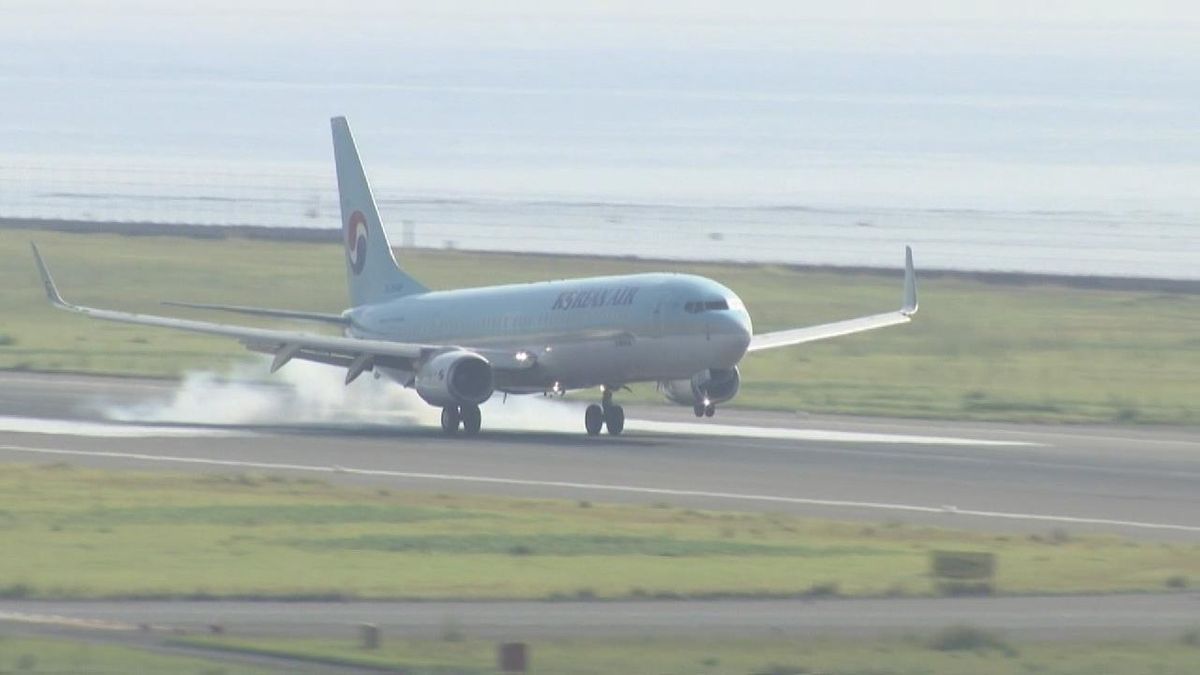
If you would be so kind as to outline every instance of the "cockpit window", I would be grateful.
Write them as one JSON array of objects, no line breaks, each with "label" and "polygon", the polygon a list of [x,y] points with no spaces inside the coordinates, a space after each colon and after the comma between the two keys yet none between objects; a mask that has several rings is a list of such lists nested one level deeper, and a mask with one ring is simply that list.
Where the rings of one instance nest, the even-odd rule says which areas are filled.
[{"label": "cockpit window", "polygon": [[740,305],[736,300],[732,301],[725,299],[718,300],[698,301],[689,301],[685,303],[684,308],[687,313],[698,313],[708,311],[716,311],[733,309],[737,309]]}]

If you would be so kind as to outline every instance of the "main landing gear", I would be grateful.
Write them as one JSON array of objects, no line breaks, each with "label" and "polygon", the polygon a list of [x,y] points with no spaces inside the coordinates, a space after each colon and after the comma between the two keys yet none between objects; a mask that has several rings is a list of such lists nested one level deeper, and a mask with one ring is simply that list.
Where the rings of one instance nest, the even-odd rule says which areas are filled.
[{"label": "main landing gear", "polygon": [[585,426],[588,436],[598,435],[605,426],[610,435],[618,435],[623,431],[625,419],[623,408],[612,401],[612,388],[605,386],[602,390],[602,401],[600,405],[593,404],[588,406],[585,412]]},{"label": "main landing gear", "polygon": [[461,406],[446,406],[441,409],[441,425],[443,432],[449,435],[458,434],[460,423],[464,433],[469,436],[477,435],[481,427],[481,412],[478,405],[465,405]]}]

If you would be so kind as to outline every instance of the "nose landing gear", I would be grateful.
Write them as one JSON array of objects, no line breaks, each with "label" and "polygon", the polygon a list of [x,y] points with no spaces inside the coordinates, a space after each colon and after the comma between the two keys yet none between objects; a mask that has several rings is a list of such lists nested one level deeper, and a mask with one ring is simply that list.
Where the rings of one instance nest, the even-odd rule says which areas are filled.
[{"label": "nose landing gear", "polygon": [[588,406],[585,412],[585,427],[588,435],[593,436],[598,435],[603,427],[607,427],[609,435],[619,435],[623,431],[625,420],[624,410],[621,406],[614,403],[612,399],[613,388],[605,386],[602,390],[602,401],[600,405],[593,404]]},{"label": "nose landing gear", "polygon": [[696,403],[693,408],[694,413],[696,417],[714,417],[716,408],[714,403],[708,402],[703,402],[701,403]]}]

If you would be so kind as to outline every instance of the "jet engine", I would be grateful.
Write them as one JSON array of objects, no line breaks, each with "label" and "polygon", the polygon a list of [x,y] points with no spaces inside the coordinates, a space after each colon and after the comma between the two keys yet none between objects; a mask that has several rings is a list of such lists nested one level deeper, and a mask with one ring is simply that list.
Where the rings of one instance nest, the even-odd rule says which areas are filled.
[{"label": "jet engine", "polygon": [[494,392],[493,372],[490,363],[480,355],[464,350],[455,350],[439,354],[423,364],[416,374],[414,386],[419,396],[428,403],[435,406],[468,405],[477,405],[487,400]]},{"label": "jet engine", "polygon": [[716,404],[725,402],[734,398],[740,389],[740,375],[738,369],[735,367],[730,369],[707,369],[694,375],[690,379],[666,381],[659,383],[667,398],[676,403],[689,406],[701,405],[705,403]]}]

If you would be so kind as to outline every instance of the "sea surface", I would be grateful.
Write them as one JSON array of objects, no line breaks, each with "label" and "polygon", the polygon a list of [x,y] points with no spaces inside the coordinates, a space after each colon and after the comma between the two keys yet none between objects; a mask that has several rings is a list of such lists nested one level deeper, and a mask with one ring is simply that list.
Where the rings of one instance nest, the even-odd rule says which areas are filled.
[{"label": "sea surface", "polygon": [[1200,80],[1191,58],[1140,60],[1115,55],[1049,59],[1033,55],[945,55],[754,51],[472,48],[449,50],[396,46],[363,51],[325,44],[287,45],[270,55],[233,47],[214,53],[186,43],[165,53],[139,43],[80,42],[53,57],[13,38],[0,52],[0,216],[337,228],[338,214],[328,130],[329,116],[348,115],[394,243],[432,247],[898,267],[907,243],[925,268],[1200,279]]}]

